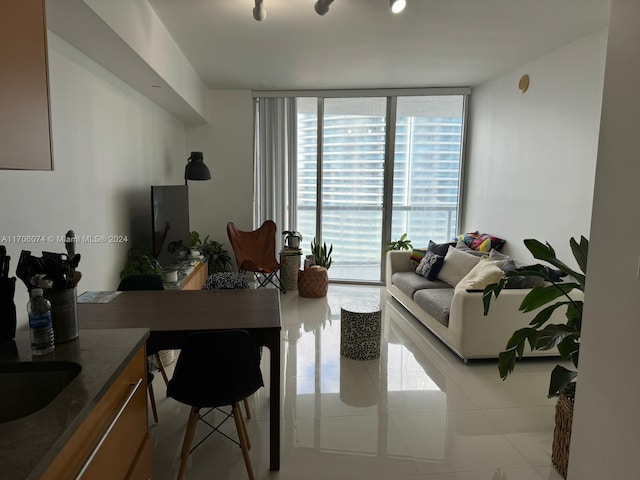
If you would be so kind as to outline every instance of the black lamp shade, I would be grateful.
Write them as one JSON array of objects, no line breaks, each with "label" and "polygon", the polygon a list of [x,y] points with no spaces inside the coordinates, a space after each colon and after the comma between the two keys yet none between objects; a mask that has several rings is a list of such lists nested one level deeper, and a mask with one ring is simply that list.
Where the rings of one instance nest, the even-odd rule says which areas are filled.
[{"label": "black lamp shade", "polygon": [[203,156],[203,152],[191,152],[191,156],[188,158],[188,162],[185,168],[185,184],[187,180],[208,180],[212,177],[208,168],[204,163]]}]

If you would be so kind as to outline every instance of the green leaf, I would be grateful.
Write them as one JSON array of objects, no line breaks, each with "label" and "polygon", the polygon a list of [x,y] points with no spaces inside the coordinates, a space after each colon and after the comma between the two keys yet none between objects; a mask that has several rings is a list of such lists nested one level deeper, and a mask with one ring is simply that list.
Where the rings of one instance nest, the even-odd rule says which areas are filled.
[{"label": "green leaf", "polygon": [[[519,347],[520,345],[524,346],[525,341],[532,333],[536,333],[536,330],[533,328],[526,327],[516,330],[508,341],[506,346],[506,350],[510,350]],[[522,356],[522,354],[519,355]]]},{"label": "green leaf", "polygon": [[496,300],[504,287],[506,283],[506,278],[503,278],[497,283],[486,286],[483,292],[483,297],[484,313],[485,317],[488,314],[490,307],[492,296],[495,295]]},{"label": "green leaf", "polygon": [[561,355],[564,360],[572,360],[572,361],[576,367],[577,365],[580,343],[575,336],[568,336],[558,343],[557,348]]},{"label": "green leaf", "polygon": [[507,350],[509,351],[499,352],[498,367],[501,379],[504,380],[507,378],[510,373],[512,373],[515,367],[516,355],[515,350]]},{"label": "green leaf", "polygon": [[551,378],[549,387],[548,398],[556,397],[578,376],[576,371],[569,370],[559,365],[557,365],[553,370],[551,374]]},{"label": "green leaf", "polygon": [[570,238],[570,246],[574,257],[578,265],[582,272],[586,275],[587,269],[588,245],[588,240],[583,236],[581,236],[580,243],[577,243],[574,238]]},{"label": "green leaf", "polygon": [[565,296],[576,288],[580,288],[578,284],[572,283],[559,283],[547,286],[536,286],[526,295],[521,304],[519,309],[523,312],[530,312],[539,308],[549,303],[562,296]]},{"label": "green leaf", "polygon": [[569,304],[568,305],[566,313],[567,320],[567,325],[571,327],[576,329],[577,331],[581,331],[582,318],[583,308],[583,301],[576,300],[572,302],[565,302]]},{"label": "green leaf", "polygon": [[538,350],[548,350],[555,347],[566,337],[580,335],[575,330],[563,324],[552,324],[544,327],[539,333],[535,349]]},{"label": "green leaf", "polygon": [[554,311],[558,308],[566,305],[570,305],[570,302],[558,302],[551,305],[539,311],[534,318],[534,319],[528,324],[537,328],[541,327],[545,322],[549,320]]}]

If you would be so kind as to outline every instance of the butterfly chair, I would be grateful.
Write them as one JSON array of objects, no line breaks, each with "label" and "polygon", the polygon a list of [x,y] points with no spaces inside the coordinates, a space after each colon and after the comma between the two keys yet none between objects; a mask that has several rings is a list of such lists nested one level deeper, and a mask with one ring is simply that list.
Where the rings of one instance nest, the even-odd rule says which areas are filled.
[{"label": "butterfly chair", "polygon": [[275,256],[276,224],[270,220],[266,220],[256,231],[240,231],[232,221],[227,224],[228,237],[235,255],[239,270],[253,272],[260,288],[270,283],[285,294],[285,289],[278,276],[280,265]]},{"label": "butterfly chair", "polygon": [[[150,274],[133,274],[122,279],[118,287],[118,291],[151,290],[164,290],[164,286],[160,275]],[[152,382],[154,378],[148,361],[148,375],[147,382],[149,395],[154,419],[157,424],[158,416]],[[160,372],[166,384],[168,384],[168,378],[158,352],[147,352],[149,356],[153,356]]]},{"label": "butterfly chair", "polygon": [[[250,444],[246,428],[239,407],[239,402],[257,391],[264,384],[254,346],[248,333],[243,330],[227,330],[192,333],[188,336],[178,358],[174,372],[167,389],[167,395],[181,403],[191,406],[183,442],[178,480],[183,479],[191,452],[212,434],[220,428],[230,417],[234,419],[238,435],[239,443],[222,433],[241,447],[249,480],[253,480],[254,476],[249,454]],[[195,446],[191,448],[198,420],[202,421],[213,429]],[[206,417],[211,411],[222,412],[223,418],[215,426]],[[219,409],[225,406],[231,406],[231,414]]]}]

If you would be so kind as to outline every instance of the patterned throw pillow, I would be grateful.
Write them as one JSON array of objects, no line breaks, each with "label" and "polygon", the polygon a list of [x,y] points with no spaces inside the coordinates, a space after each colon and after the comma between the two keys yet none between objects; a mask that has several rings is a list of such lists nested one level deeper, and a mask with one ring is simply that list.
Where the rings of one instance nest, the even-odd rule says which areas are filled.
[{"label": "patterned throw pillow", "polygon": [[432,252],[428,251],[424,256],[416,269],[416,273],[430,280],[436,280],[439,273],[444,263],[444,257],[436,254]]},{"label": "patterned throw pillow", "polygon": [[220,272],[211,274],[206,280],[202,288],[203,290],[224,289],[245,289],[250,287],[244,273],[234,272]]},{"label": "patterned throw pillow", "polygon": [[488,252],[493,249],[500,250],[504,245],[506,241],[505,240],[486,233],[480,233],[478,231],[458,235],[455,239],[461,240],[472,249],[478,251]]},{"label": "patterned throw pillow", "polygon": [[432,252],[436,254],[444,257],[447,253],[449,246],[455,246],[455,242],[450,242],[438,244],[430,240],[428,246],[428,251]]}]

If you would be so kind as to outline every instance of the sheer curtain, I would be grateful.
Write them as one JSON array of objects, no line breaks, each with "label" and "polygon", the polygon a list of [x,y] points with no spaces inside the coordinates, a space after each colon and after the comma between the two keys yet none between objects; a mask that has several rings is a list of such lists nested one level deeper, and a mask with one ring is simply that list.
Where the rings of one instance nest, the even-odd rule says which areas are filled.
[{"label": "sheer curtain", "polygon": [[297,149],[296,100],[292,98],[259,97],[255,99],[254,108],[254,227],[258,227],[266,220],[273,220],[278,227],[277,244],[278,251],[282,246],[282,230],[296,230],[296,188],[297,168],[296,153]]}]

